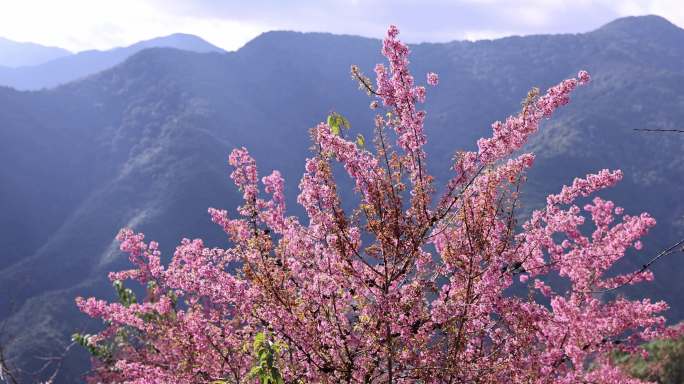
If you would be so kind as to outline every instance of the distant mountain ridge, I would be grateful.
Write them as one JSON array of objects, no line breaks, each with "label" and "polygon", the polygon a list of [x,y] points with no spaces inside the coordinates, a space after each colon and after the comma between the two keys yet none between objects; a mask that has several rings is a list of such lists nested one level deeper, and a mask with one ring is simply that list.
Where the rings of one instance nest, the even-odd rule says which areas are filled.
[{"label": "distant mountain ridge", "polygon": [[0,37],[0,66],[5,67],[15,67],[39,65],[54,59],[67,56],[73,54],[66,49],[55,47],[50,47],[28,42],[18,42]]},{"label": "distant mountain ridge", "polygon": [[95,50],[90,50],[55,58],[49,61],[35,65],[30,65],[13,68],[6,68],[0,67],[0,85],[8,86],[20,90],[36,90],[44,88],[50,88],[89,76],[119,64],[134,54],[148,48],[159,47],[166,47],[202,53],[215,52],[225,52],[220,48],[215,46],[196,36],[187,34],[173,34],[168,36],[142,41],[126,47],[115,48],[103,51]]},{"label": "distant mountain ridge", "polygon": [[[209,221],[206,207],[227,208],[232,215],[241,198],[229,180],[226,158],[232,148],[246,146],[255,157],[262,175],[279,168],[285,178],[289,213],[302,213],[296,203],[297,187],[310,144],[307,131],[334,109],[350,119],[353,132],[370,137],[373,114],[368,108],[368,100],[349,77],[349,66],[356,63],[368,74],[381,59],[379,40],[321,33],[268,32],[234,52],[210,55],[165,48],[144,49],[111,69],[53,89],[27,93],[0,87],[0,164],[0,222],[0,320],[6,319],[13,360],[30,368],[36,355],[48,355],[76,329],[92,327],[73,305],[74,296],[112,297],[106,271],[129,267],[113,239],[119,227],[130,226],[160,242],[166,261],[181,238],[203,237],[208,245],[227,246],[223,232]],[[429,89],[427,100],[428,165],[441,185],[451,174],[450,163],[456,149],[472,149],[477,138],[491,133],[490,123],[517,111],[521,100],[533,85],[544,89],[586,68],[594,80],[574,94],[571,102],[542,127],[525,149],[536,152],[537,160],[523,189],[524,212],[545,203],[544,197],[578,176],[604,168],[622,168],[626,178],[619,186],[601,195],[614,199],[632,215],[648,210],[660,222],[645,243],[645,252],[629,255],[622,267],[640,266],[656,251],[684,235],[684,136],[636,133],[633,128],[680,128],[684,117],[684,31],[658,16],[619,19],[590,33],[512,37],[495,40],[412,45],[411,68],[420,84],[428,71],[440,73],[440,86]],[[684,318],[684,258],[673,256],[655,264],[656,282],[619,293],[668,300],[673,308],[669,314],[674,321]],[[76,382],[88,359],[78,352],[64,367],[58,382]]]}]

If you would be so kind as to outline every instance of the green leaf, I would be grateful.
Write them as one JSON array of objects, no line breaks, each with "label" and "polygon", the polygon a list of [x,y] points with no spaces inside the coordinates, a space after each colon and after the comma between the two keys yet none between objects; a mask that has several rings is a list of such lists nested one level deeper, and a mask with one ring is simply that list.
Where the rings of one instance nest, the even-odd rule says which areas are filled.
[{"label": "green leaf", "polygon": [[361,134],[357,134],[357,137],[356,142],[359,147],[364,148],[365,146],[365,137]]},{"label": "green leaf", "polygon": [[254,366],[250,371],[248,375],[251,377],[255,376],[260,374],[262,369],[260,366]]},{"label": "green leaf", "polygon": [[338,114],[339,120],[340,118],[341,123],[344,128],[349,129],[351,128],[351,124],[350,123],[346,118],[341,115]]},{"label": "green leaf", "polygon": [[253,349],[255,353],[258,353],[258,351],[261,347],[263,344],[265,340],[265,334],[262,332],[258,332],[255,336],[253,344]]},{"label": "green leaf", "polygon": [[116,291],[120,303],[127,307],[137,302],[136,296],[132,290],[128,288],[124,288],[122,280],[115,280],[112,284]]},{"label": "green leaf", "polygon": [[251,369],[248,375],[248,378],[258,377],[260,383],[263,384],[267,383],[280,384],[284,384],[284,381],[277,367],[276,360],[280,347],[277,340],[276,343],[271,343],[268,336],[265,332],[259,332],[254,336],[253,345],[253,352],[256,358],[255,364]]},{"label": "green leaf", "polygon": [[340,114],[336,112],[332,112],[327,118],[327,124],[330,128],[333,135],[340,135],[340,131],[341,127],[346,129],[350,129],[351,125],[349,121],[345,117]]},{"label": "green leaf", "polygon": [[114,280],[112,284],[116,291],[119,292],[123,289],[123,284],[121,280]]}]

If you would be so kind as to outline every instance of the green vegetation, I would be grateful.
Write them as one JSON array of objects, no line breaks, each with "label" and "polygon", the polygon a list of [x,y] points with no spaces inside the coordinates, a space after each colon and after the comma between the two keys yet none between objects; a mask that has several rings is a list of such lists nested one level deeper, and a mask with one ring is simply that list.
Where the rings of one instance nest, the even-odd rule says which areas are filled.
[{"label": "green vegetation", "polygon": [[663,384],[684,384],[684,337],[677,340],[661,340],[653,341],[645,345],[644,349],[647,353],[644,356],[632,355],[626,353],[615,355],[615,362],[624,367],[633,377]]}]

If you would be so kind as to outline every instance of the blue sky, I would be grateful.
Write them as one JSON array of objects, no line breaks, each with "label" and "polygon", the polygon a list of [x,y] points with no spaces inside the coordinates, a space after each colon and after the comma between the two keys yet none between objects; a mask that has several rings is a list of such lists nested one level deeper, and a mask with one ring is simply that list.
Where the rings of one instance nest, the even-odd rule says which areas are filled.
[{"label": "blue sky", "polygon": [[381,37],[387,25],[393,23],[400,27],[404,39],[410,42],[440,42],[461,39],[473,40],[519,34],[586,32],[618,17],[630,15],[658,14],[680,26],[684,26],[684,2],[680,0],[631,0],[621,1],[599,0],[519,0],[515,1],[493,0],[244,0],[0,0],[0,36],[19,41],[29,41],[66,48],[75,51],[90,49],[106,49],[130,44],[140,40],[178,32],[195,34],[227,50],[237,49],[262,32],[276,30],[318,31],[353,34],[372,37]]}]

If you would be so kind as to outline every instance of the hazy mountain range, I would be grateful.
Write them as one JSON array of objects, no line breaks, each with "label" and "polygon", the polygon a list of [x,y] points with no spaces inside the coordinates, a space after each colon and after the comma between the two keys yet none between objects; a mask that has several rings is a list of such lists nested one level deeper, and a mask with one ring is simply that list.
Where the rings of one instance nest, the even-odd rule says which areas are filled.
[{"label": "hazy mountain range", "polygon": [[127,47],[122,47],[104,51],[96,50],[85,51],[74,54],[61,49],[45,47],[33,44],[20,44],[4,39],[0,39],[0,85],[9,86],[19,90],[35,90],[52,87],[85,77],[117,65],[132,55],[144,49],[155,47],[167,47],[203,53],[208,52],[222,52],[223,50],[211,44],[196,36],[185,34],[174,34],[168,36],[142,41]]},{"label": "hazy mountain range", "polygon": [[[53,354],[74,330],[96,326],[75,310],[74,296],[111,297],[106,271],[128,267],[113,238],[120,227],[131,226],[160,242],[167,258],[182,237],[204,237],[210,245],[227,245],[221,230],[210,222],[206,207],[234,209],[241,199],[228,178],[227,155],[233,147],[246,145],[257,159],[262,175],[279,168],[287,181],[288,204],[294,213],[301,213],[295,201],[304,160],[309,154],[308,129],[334,109],[351,119],[352,132],[371,137],[372,115],[368,99],[349,78],[349,66],[356,63],[369,74],[380,59],[378,40],[318,33],[271,32],[261,35],[234,53],[207,48],[208,54],[168,48],[134,49],[117,55],[112,68],[53,89],[31,92],[0,88],[0,258],[0,318],[8,322],[4,339],[16,362],[28,368],[38,366],[33,356]],[[575,177],[604,168],[622,168],[626,177],[619,187],[605,193],[634,214],[647,210],[659,220],[658,228],[647,239],[645,252],[632,255],[622,266],[640,266],[661,248],[684,236],[684,135],[636,132],[635,128],[684,128],[684,31],[659,16],[621,18],[590,33],[534,36],[412,46],[412,70],[420,82],[428,70],[440,73],[440,85],[428,92],[426,127],[431,168],[442,183],[450,174],[450,160],[456,149],[473,148],[476,139],[489,134],[491,122],[515,112],[532,85],[544,89],[584,68],[592,73],[594,82],[574,93],[572,103],[546,123],[527,149],[535,150],[539,158],[524,189],[525,211],[544,203],[544,194],[557,191]],[[679,254],[655,264],[656,281],[621,293],[667,299],[673,307],[669,315],[673,321],[684,318],[684,259]],[[61,382],[74,382],[88,362],[84,353],[72,353],[61,371]],[[104,59],[91,67],[83,63],[83,74],[101,71]],[[79,53],[49,62],[79,59]]]},{"label": "hazy mountain range", "polygon": [[49,47],[33,43],[17,42],[4,38],[0,37],[0,66],[9,67],[15,67],[39,65],[52,60],[71,55],[73,54],[65,49],[54,47]]}]

